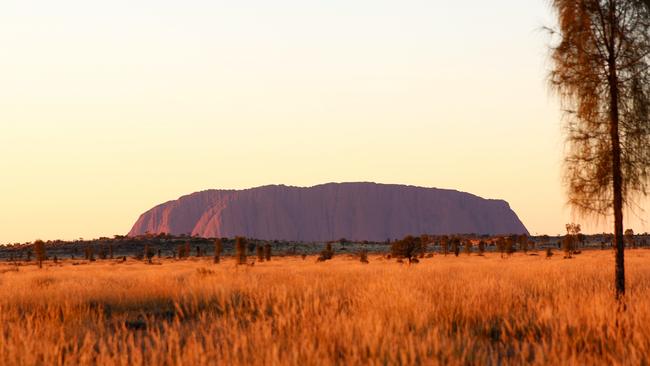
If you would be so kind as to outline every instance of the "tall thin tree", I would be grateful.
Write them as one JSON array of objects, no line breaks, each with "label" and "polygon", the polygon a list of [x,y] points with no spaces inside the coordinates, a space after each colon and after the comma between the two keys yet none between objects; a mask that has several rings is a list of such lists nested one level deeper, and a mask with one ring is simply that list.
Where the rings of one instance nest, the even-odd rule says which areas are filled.
[{"label": "tall thin tree", "polygon": [[550,85],[560,98],[565,115],[567,154],[565,161],[565,182],[568,193],[568,203],[581,215],[613,216],[616,253],[615,286],[617,299],[625,293],[623,210],[630,207],[636,197],[647,195],[650,165],[650,0],[552,0],[551,4],[558,17],[558,29],[552,32],[554,39],[551,57],[554,66],[549,76]]}]

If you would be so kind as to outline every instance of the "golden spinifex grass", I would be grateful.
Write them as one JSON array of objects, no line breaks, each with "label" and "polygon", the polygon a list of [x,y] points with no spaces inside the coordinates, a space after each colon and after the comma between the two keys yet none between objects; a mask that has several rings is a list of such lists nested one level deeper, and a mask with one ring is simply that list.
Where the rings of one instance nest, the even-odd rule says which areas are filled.
[{"label": "golden spinifex grass", "polygon": [[498,255],[425,258],[411,267],[371,255],[369,264],[361,264],[357,258],[339,255],[330,261],[316,263],[316,258],[278,258],[251,266],[238,266],[230,257],[215,265],[211,258],[148,265],[133,261],[122,263],[107,261],[73,266],[69,260],[58,267],[47,263],[41,271],[36,265],[22,266],[16,271],[9,265],[0,266],[0,365],[75,365],[79,364],[124,365],[192,365],[439,364],[647,364],[650,359],[650,250],[630,251],[627,263],[629,274],[626,312],[618,313],[613,294],[613,253],[609,251],[589,251],[569,260],[517,254],[504,260]]}]

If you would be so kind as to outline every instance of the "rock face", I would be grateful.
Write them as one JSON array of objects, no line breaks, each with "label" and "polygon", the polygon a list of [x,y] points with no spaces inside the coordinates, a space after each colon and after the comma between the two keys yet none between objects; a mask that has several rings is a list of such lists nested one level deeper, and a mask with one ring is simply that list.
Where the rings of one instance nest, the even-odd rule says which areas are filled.
[{"label": "rock face", "polygon": [[323,241],[340,239],[381,241],[403,237],[407,235],[472,233],[483,234],[516,234],[529,233],[506,201],[485,199],[468,193],[441,189],[410,186],[368,183],[330,183],[307,188],[278,185],[272,185],[242,190],[210,190],[194,193],[157,206],[142,214],[128,235],[134,236],[146,233],[190,234],[205,237],[227,237],[242,236],[266,240]]}]

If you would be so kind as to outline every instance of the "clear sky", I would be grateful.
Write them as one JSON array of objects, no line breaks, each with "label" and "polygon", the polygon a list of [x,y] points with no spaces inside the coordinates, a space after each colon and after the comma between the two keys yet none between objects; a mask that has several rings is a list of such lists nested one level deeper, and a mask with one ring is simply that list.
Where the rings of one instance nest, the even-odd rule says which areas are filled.
[{"label": "clear sky", "polygon": [[[155,205],[195,191],[213,188],[242,188],[275,183],[305,186],[334,181],[372,181],[458,189],[485,197],[506,199],[532,233],[560,233],[571,218],[560,180],[563,144],[559,107],[546,88],[547,36],[539,28],[553,23],[547,0],[448,1],[318,0],[162,1],[4,0],[0,4],[0,230],[0,243],[46,239],[88,238],[127,233],[140,214]],[[635,219],[635,231],[649,230]]]}]

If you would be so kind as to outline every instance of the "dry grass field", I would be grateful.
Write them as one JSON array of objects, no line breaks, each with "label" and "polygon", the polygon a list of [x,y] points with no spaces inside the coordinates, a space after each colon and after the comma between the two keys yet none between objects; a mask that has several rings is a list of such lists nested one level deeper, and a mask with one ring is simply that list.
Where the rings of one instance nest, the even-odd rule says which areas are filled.
[{"label": "dry grass field", "polygon": [[0,265],[0,365],[318,365],[453,364],[472,365],[527,364],[568,365],[647,365],[650,360],[650,250],[627,251],[628,289],[627,310],[619,314],[613,296],[613,251],[587,251],[574,259],[564,260],[558,252],[552,259],[518,254],[504,260],[497,254],[453,257],[437,255],[411,267],[373,255],[366,266],[350,256],[341,255],[324,263],[316,263],[315,257],[287,257],[249,266],[236,266],[230,257],[215,266],[208,258],[179,261],[163,260],[161,265],[149,265],[131,260],[124,263],[115,261],[47,263],[40,271],[35,264],[19,266]]}]

